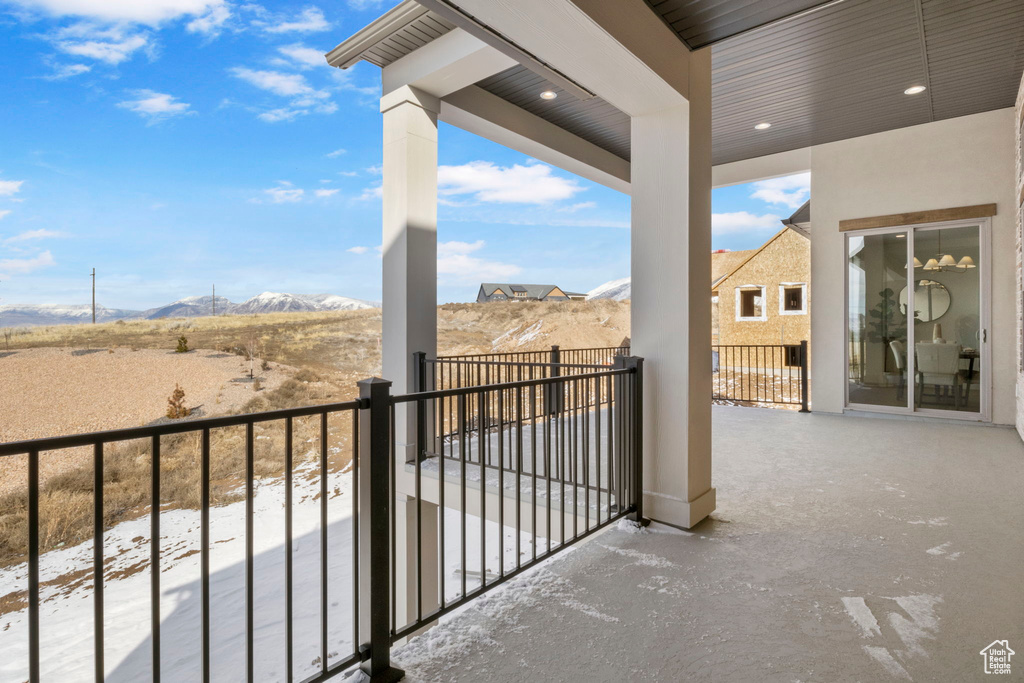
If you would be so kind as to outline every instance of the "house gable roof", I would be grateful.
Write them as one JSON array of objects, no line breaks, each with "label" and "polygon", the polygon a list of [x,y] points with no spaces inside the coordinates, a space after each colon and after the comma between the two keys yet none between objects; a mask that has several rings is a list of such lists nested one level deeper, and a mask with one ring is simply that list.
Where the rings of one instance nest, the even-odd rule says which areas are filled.
[{"label": "house gable roof", "polygon": [[556,285],[530,284],[492,283],[482,283],[481,287],[485,296],[491,297],[499,288],[505,292],[520,292],[524,293],[526,298],[531,298],[542,299],[549,295],[553,290],[560,289]]},{"label": "house gable roof", "polygon": [[[713,285],[713,287],[717,286],[731,277],[735,274],[770,245],[783,236],[788,231],[792,229],[787,225],[757,249],[749,252],[749,255],[736,265],[726,274],[717,280]],[[807,238],[800,232],[793,230],[798,234]]]}]

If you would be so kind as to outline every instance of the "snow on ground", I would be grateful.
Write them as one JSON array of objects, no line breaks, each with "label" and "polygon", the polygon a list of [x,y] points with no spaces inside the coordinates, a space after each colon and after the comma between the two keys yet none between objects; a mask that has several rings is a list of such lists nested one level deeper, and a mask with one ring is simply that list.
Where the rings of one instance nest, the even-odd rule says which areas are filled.
[{"label": "snow on ground", "polygon": [[[147,517],[115,526],[105,533],[105,665],[109,681],[141,681],[151,677],[149,521]],[[41,662],[44,679],[78,681],[92,676],[93,656],[92,541],[46,553],[41,557]],[[200,522],[198,510],[168,510],[161,513],[161,664],[166,680],[187,681],[201,679],[201,641]],[[245,679],[245,502],[210,508],[211,646],[212,676],[215,681]],[[285,680],[285,534],[283,481],[256,481],[254,557],[255,664],[262,680]],[[297,471],[294,483],[293,532],[295,678],[302,678],[318,671],[320,649],[320,517],[319,484],[314,472]],[[352,651],[352,561],[351,470],[330,475],[328,507],[329,663],[347,657]],[[482,543],[479,518],[466,514],[466,591],[479,587],[481,567],[490,581],[499,573],[498,524],[487,522]],[[0,681],[27,680],[28,642],[27,609],[0,615]],[[462,595],[462,514],[448,507],[445,517],[445,597],[449,603]],[[27,590],[25,564],[0,569],[0,596]],[[503,536],[505,570],[516,568],[516,532],[506,525]],[[518,550],[522,563],[534,558],[530,533],[521,531]],[[538,549],[547,547],[546,539],[538,537]]]}]

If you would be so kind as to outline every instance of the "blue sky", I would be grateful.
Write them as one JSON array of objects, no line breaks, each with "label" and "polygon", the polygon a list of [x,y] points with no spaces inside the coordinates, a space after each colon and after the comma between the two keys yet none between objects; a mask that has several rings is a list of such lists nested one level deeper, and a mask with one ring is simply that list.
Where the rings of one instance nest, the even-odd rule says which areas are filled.
[{"label": "blue sky", "polygon": [[[0,0],[0,55],[3,103],[0,107],[0,303],[85,303],[89,300],[90,268],[97,268],[97,300],[110,308],[146,308],[211,290],[238,302],[263,291],[326,292],[367,299],[380,298],[380,159],[379,71],[366,63],[344,72],[326,66],[321,55],[395,3],[351,0],[320,4],[207,0]],[[440,133],[439,300],[471,300],[481,279],[549,282],[580,292],[629,274],[629,198],[442,123]],[[752,249],[778,230],[778,217],[789,215],[809,194],[807,177],[793,177],[714,191],[714,248]]]}]

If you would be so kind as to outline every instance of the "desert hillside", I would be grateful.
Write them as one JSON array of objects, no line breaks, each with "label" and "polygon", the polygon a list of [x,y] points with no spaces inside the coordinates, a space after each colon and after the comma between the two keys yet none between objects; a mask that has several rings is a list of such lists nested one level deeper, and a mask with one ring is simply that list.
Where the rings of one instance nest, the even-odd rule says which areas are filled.
[{"label": "desert hillside", "polygon": [[[227,412],[252,411],[350,399],[355,393],[356,380],[380,374],[381,311],[377,309],[109,322],[95,325],[65,325],[4,330],[4,347],[0,347],[0,373],[5,379],[0,405],[6,415],[17,417],[0,425],[0,441],[135,426],[161,418],[168,397],[179,382],[184,387],[189,407],[202,407],[195,415],[208,416]],[[438,308],[439,352],[446,355],[545,349],[556,343],[564,348],[620,345],[629,334],[629,302],[603,301],[447,304]],[[183,336],[189,352],[174,352]],[[299,383],[284,380],[300,376]],[[247,361],[251,351],[256,361]]]}]

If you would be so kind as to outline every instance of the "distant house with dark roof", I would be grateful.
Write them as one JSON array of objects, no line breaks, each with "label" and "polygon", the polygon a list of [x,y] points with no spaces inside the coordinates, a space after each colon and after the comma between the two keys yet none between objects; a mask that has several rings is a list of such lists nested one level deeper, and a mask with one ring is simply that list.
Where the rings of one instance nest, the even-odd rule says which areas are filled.
[{"label": "distant house with dark roof", "polygon": [[566,291],[554,285],[526,284],[498,283],[482,283],[478,293],[477,302],[481,303],[499,301],[556,301],[581,300],[586,299],[586,294]]}]

